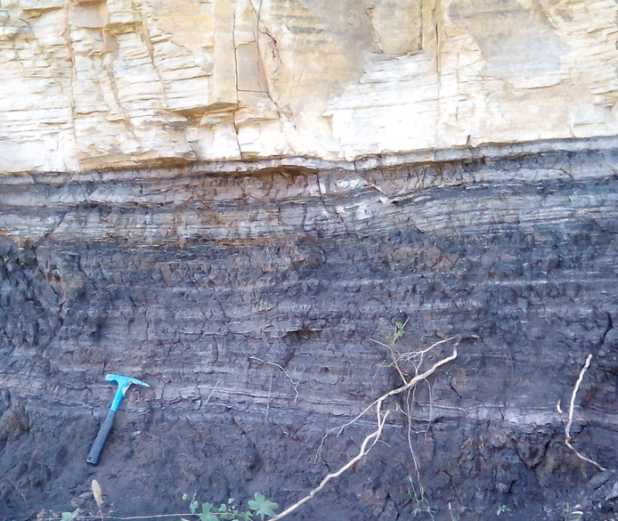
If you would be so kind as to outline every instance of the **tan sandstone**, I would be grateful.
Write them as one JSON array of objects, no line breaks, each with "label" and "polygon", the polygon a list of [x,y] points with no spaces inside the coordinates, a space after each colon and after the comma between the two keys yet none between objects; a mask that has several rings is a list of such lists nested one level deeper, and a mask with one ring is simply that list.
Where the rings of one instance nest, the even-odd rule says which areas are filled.
[{"label": "tan sandstone", "polygon": [[349,160],[369,155],[476,146],[483,144],[618,135],[618,31],[615,0],[0,0],[0,172],[41,171],[76,171],[137,165],[297,156]]}]

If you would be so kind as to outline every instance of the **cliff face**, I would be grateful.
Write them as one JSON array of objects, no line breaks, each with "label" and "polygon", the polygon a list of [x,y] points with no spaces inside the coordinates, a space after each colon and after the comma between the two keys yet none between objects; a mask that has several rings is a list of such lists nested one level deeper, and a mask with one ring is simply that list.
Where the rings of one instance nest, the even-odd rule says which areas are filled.
[{"label": "cliff face", "polygon": [[[0,5],[0,519],[27,520],[76,507],[95,513],[89,482],[96,477],[107,495],[105,510],[121,516],[182,511],[182,492],[218,501],[263,492],[285,505],[299,498],[352,455],[376,423],[369,417],[324,442],[324,433],[347,422],[376,397],[401,383],[384,346],[399,321],[407,326],[396,348],[408,354],[452,335],[463,335],[458,358],[420,387],[411,401],[393,400],[383,439],[365,460],[312,501],[294,519],[313,521],[435,519],[441,521],[503,519],[562,521],[615,519],[617,511],[618,367],[618,81],[614,0],[539,0],[192,0],[108,1],[5,0]],[[130,390],[99,467],[87,467],[84,460],[113,392],[103,379],[105,372],[129,373],[150,382],[152,389]],[[589,353],[593,356],[575,403],[572,433],[576,447],[609,470],[599,471],[564,445],[566,413],[576,379]],[[427,355],[426,365],[451,352],[449,343]]]},{"label": "cliff face", "polygon": [[[418,390],[410,438],[420,464],[425,500],[415,499],[407,476],[417,477],[408,448],[407,422],[395,401],[384,439],[361,465],[309,504],[296,518],[312,520],[428,518],[428,507],[436,519],[489,519],[506,504],[513,519],[563,519],[563,512],[579,503],[590,520],[615,513],[616,412],[618,349],[616,332],[618,261],[618,151],[610,142],[596,141],[577,152],[569,143],[560,151],[528,154],[472,160],[353,170],[279,167],[239,173],[193,169],[164,169],[79,175],[4,176],[0,184],[3,237],[0,246],[0,375],[3,391],[0,413],[0,512],[3,518],[26,516],[41,508],[65,510],[72,500],[92,511],[88,482],[96,476],[118,514],[178,511],[182,491],[218,500],[264,491],[283,504],[298,499],[328,471],[348,460],[374,425],[369,418],[319,448],[324,432],[349,420],[374,398],[399,383],[386,351],[370,339],[387,340],[397,320],[409,322],[397,348],[409,353],[450,335],[477,335],[479,340],[462,342],[459,358]],[[132,390],[99,468],[87,467],[84,458],[113,392],[102,378],[107,370],[138,375],[154,385],[152,390]],[[590,352],[595,357],[581,387],[573,430],[577,447],[611,470],[601,473],[564,446],[565,410],[582,363]],[[427,358],[432,363],[452,346]]]},{"label": "cliff face", "polygon": [[611,0],[176,0],[4,0],[0,10],[0,171],[67,171],[159,163],[297,155],[336,159],[368,155],[547,139],[614,135],[618,131],[615,2]]}]

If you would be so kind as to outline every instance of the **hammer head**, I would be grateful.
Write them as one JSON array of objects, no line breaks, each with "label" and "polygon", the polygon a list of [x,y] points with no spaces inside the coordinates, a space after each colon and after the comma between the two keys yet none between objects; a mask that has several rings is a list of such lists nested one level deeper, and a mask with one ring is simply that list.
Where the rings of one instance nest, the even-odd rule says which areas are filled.
[{"label": "hammer head", "polygon": [[118,386],[111,408],[115,411],[119,408],[123,398],[126,393],[128,389],[132,384],[141,385],[146,387],[150,387],[147,383],[135,378],[127,376],[115,374],[107,374],[104,379],[109,382],[116,382]]}]

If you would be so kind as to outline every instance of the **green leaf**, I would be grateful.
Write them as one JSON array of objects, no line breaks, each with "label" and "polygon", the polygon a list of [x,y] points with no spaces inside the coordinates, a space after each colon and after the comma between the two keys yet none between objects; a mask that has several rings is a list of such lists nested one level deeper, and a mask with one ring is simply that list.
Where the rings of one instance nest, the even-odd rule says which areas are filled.
[{"label": "green leaf", "polygon": [[261,494],[256,493],[253,499],[248,501],[249,508],[258,516],[263,520],[266,517],[271,517],[276,515],[276,509],[278,509],[278,504],[269,500]]},{"label": "green leaf", "polygon": [[190,511],[193,515],[194,514],[196,513],[199,506],[199,505],[198,501],[194,498],[193,498],[189,505]]},{"label": "green leaf", "polygon": [[75,520],[80,510],[76,510],[72,512],[62,512],[61,519],[61,521],[71,521]]},{"label": "green leaf", "polygon": [[218,519],[213,510],[213,505],[210,503],[202,503],[202,511],[200,515],[200,521],[218,521]]}]

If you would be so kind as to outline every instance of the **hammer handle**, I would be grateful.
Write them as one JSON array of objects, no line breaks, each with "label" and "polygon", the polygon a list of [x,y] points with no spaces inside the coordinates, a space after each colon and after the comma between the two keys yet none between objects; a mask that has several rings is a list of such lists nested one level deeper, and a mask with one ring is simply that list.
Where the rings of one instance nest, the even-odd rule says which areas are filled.
[{"label": "hammer handle", "polygon": [[115,411],[110,409],[108,412],[106,417],[100,427],[97,435],[92,445],[87,458],[87,463],[94,465],[97,465],[102,451],[110,431],[111,431],[115,415]]}]

